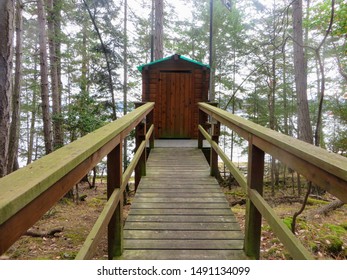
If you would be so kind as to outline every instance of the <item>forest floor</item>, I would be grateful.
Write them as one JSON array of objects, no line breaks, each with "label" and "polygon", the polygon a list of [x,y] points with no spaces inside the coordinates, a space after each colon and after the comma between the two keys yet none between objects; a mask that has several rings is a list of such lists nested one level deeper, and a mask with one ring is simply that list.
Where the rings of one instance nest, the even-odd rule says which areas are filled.
[{"label": "forest floor", "polygon": [[[81,201],[77,204],[70,199],[64,198],[49,211],[28,232],[43,234],[40,238],[26,235],[22,236],[0,259],[17,259],[22,260],[31,259],[40,260],[47,259],[51,260],[74,259],[103,207],[106,201],[106,184],[98,182],[96,189],[90,189],[88,185],[79,186],[79,196],[86,195],[85,201]],[[346,205],[324,216],[315,215],[310,219],[306,218],[307,213],[311,213],[328,202],[312,199],[302,215],[300,216],[297,227],[297,236],[308,250],[312,252],[316,259],[347,259],[347,209]],[[261,259],[290,259],[289,255],[264,220],[262,228],[261,247]],[[268,201],[280,217],[286,224],[290,223],[293,213],[301,207],[300,199],[296,199],[281,190],[273,197],[265,193],[265,197],[269,197]],[[223,189],[230,204],[243,199],[245,195],[239,187],[223,187]],[[242,230],[244,229],[245,213],[245,205],[234,205],[232,209],[240,224]],[[105,234],[97,249],[94,259],[107,259],[107,243]],[[43,236],[54,229],[63,229],[52,236]],[[124,210],[124,218],[125,220],[131,205],[125,205]],[[331,196],[325,196],[324,199],[331,200]],[[130,203],[132,198],[130,195],[128,200]]]}]

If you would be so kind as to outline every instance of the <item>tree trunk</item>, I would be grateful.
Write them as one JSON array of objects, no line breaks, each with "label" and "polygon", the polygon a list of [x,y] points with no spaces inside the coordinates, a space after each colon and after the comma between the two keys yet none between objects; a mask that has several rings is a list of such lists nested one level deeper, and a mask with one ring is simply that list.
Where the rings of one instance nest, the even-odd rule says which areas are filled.
[{"label": "tree trunk", "polygon": [[106,45],[105,45],[103,40],[99,29],[95,18],[92,13],[88,4],[86,0],[82,0],[92,21],[95,30],[98,36],[106,62],[108,74],[108,86],[111,94],[112,104],[112,119],[115,120],[117,119],[116,111],[116,106],[114,89],[112,77],[112,72],[110,60],[107,50]]},{"label": "tree trunk", "polygon": [[13,43],[14,31],[14,16],[15,0],[4,0],[0,2],[0,77],[0,177],[6,176],[7,172],[8,149],[9,139],[10,110],[11,93],[12,89],[11,83],[12,75]]},{"label": "tree trunk", "polygon": [[[59,96],[59,100],[58,98],[59,104],[59,108],[62,108],[62,93],[63,87],[62,89],[61,68],[61,40],[62,36],[61,29],[61,13],[63,2],[63,0],[54,0],[53,4],[55,12],[55,22],[54,20],[55,28],[55,34],[57,38],[57,40],[55,40],[55,49],[56,53],[57,69],[58,82]],[[63,127],[61,131],[62,135],[62,142],[64,137]],[[63,125],[62,122],[61,125]]]},{"label": "tree trunk", "polygon": [[157,60],[163,58],[163,0],[156,0],[155,3],[155,26],[154,45],[154,59]]},{"label": "tree trunk", "polygon": [[16,5],[16,46],[15,73],[15,77],[13,94],[12,99],[12,120],[10,128],[8,159],[8,173],[15,171],[15,163],[18,153],[19,138],[20,122],[20,94],[21,90],[22,68],[22,12],[23,8],[21,0],[17,0]]},{"label": "tree trunk", "polygon": [[309,218],[311,218],[315,216],[316,215],[326,215],[330,212],[335,210],[343,206],[345,203],[338,199],[334,201],[326,205],[325,205],[318,209],[310,212],[308,215]]},{"label": "tree trunk", "polygon": [[[31,115],[30,122],[30,127],[28,123],[29,131],[28,144],[27,165],[31,163],[33,159],[34,142],[35,134],[35,126],[37,110],[37,94],[35,88],[32,92],[31,105],[31,112],[30,110]],[[34,62],[34,80],[38,80],[37,73],[37,59],[35,55]],[[29,97],[27,97],[27,100],[29,100]],[[28,118],[29,120],[29,115]]]},{"label": "tree trunk", "polygon": [[87,22],[84,18],[83,20],[82,33],[82,58],[81,63],[82,61],[81,69],[80,88],[83,95],[86,94],[87,94],[88,88],[88,81],[87,77],[88,71],[89,60],[87,52],[87,47],[88,49],[87,42],[87,36],[88,38],[87,29]]},{"label": "tree trunk", "polygon": [[40,64],[41,86],[42,110],[44,136],[46,154],[52,153],[53,149],[52,137],[51,118],[49,106],[49,95],[48,80],[47,49],[46,26],[46,20],[44,7],[43,0],[37,0],[37,7],[39,30],[39,35],[40,57]]},{"label": "tree trunk", "polygon": [[[128,110],[127,105],[128,84],[128,58],[127,54],[128,48],[127,27],[127,0],[125,0],[124,5],[124,47],[123,52],[124,62],[124,73],[123,84],[124,82],[123,89],[123,114],[126,115]],[[124,159],[123,160],[123,165],[124,169],[126,169],[128,165],[127,158],[128,143],[127,138],[124,138],[124,145],[123,150],[124,148],[123,155]]]},{"label": "tree trunk", "polygon": [[298,118],[298,138],[304,141],[312,144],[313,140],[312,127],[310,122],[309,109],[307,97],[307,64],[305,59],[303,43],[303,34],[302,21],[303,17],[302,4],[302,0],[293,0],[293,34],[294,44],[293,42],[294,50],[294,64],[295,80],[297,96]]},{"label": "tree trunk", "polygon": [[57,16],[57,8],[54,4],[55,0],[47,0],[48,20],[48,32],[49,34],[48,39],[50,55],[49,57],[50,63],[51,90],[52,94],[52,104],[53,136],[53,145],[54,149],[58,149],[58,148],[63,146],[63,137],[61,115],[61,107],[59,86],[58,71],[58,59],[56,47],[57,47],[57,42],[59,39],[56,22]]}]

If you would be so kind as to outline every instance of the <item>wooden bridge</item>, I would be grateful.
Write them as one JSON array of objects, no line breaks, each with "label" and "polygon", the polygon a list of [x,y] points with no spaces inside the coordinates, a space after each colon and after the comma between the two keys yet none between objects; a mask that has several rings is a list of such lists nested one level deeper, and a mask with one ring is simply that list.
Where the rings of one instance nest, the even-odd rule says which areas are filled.
[{"label": "wooden bridge", "polygon": [[245,258],[243,251],[243,235],[237,222],[231,211],[224,195],[221,191],[216,179],[210,176],[209,166],[201,150],[194,148],[183,148],[169,147],[165,148],[156,148],[152,150],[148,159],[146,174],[141,180],[124,229],[124,252],[120,258],[125,259],[240,259]]},{"label": "wooden bridge", "polygon": [[[0,179],[0,254],[4,253],[21,235],[39,219],[73,186],[104,157],[107,156],[107,175],[108,201],[75,259],[91,259],[102,236],[107,230],[109,259],[242,259],[247,258],[258,259],[260,254],[261,221],[263,217],[287,249],[294,259],[312,259],[311,254],[295,237],[262,197],[265,152],[270,154],[346,203],[347,201],[347,159],[260,126],[205,103],[199,103],[199,137],[196,148],[155,148],[153,136],[153,113],[154,103],[147,103],[127,115],[5,177]],[[234,177],[247,194],[245,235],[242,234],[214,177],[218,171],[217,163],[218,156],[222,159]],[[219,127],[220,122],[232,129],[249,142],[247,180],[218,146]],[[124,191],[134,170],[137,192],[128,218],[123,228],[122,205]],[[122,165],[122,140],[134,129],[136,129],[136,152],[130,165],[124,171]],[[211,146],[208,166],[202,151],[204,138]],[[205,123],[206,115],[210,116],[211,122]]]}]

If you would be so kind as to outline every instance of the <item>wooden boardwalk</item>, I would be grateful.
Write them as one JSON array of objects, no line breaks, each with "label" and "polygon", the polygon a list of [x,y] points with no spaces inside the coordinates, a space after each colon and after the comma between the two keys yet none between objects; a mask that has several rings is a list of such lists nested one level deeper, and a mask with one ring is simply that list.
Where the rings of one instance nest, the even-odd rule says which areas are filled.
[{"label": "wooden boardwalk", "polygon": [[151,151],[147,164],[147,174],[141,181],[124,228],[124,252],[120,259],[244,259],[243,242],[244,237],[236,220],[232,213],[224,195],[215,179],[209,175],[209,166],[201,151],[196,148],[156,148]]}]

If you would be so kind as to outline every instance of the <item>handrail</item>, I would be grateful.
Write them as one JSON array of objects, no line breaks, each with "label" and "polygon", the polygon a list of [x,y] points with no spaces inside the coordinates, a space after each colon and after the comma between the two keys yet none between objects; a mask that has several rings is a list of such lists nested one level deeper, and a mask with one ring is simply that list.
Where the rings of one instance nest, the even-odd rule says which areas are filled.
[{"label": "handrail", "polygon": [[113,152],[121,143],[131,130],[132,130],[154,109],[154,103],[150,102],[129,113],[123,117],[73,142],[19,170],[8,175],[0,179],[0,255],[4,253],[23,233],[46,213],[68,190],[82,179],[86,173],[90,170],[107,155]]},{"label": "handrail", "polygon": [[199,103],[199,109],[221,123],[235,131],[249,142],[249,157],[247,181],[234,164],[228,158],[204,128],[202,123],[199,125],[200,137],[204,137],[210,143],[212,147],[225,163],[234,177],[243,188],[247,190],[248,200],[246,218],[246,226],[245,249],[247,255],[254,258],[259,258],[260,248],[261,219],[262,215],[267,221],[274,232],[282,242],[292,256],[296,259],[311,259],[313,258],[309,252],[291,232],[274,212],[269,204],[262,197],[264,158],[265,152],[286,163],[289,167],[305,176],[310,180],[330,192],[343,201],[347,202],[347,159],[343,157],[285,135],[279,133],[248,121],[223,110],[204,103]]},{"label": "handrail", "polygon": [[269,154],[281,161],[294,170],[296,170],[311,181],[332,194],[347,204],[347,158],[315,146],[248,121],[242,118],[220,109],[204,103],[199,103],[199,108],[213,118],[217,120],[236,132],[242,137]]},{"label": "handrail", "polygon": [[154,129],[154,125],[152,124],[146,135],[146,139],[141,143],[133,158],[133,159],[127,168],[124,172],[121,187],[118,189],[114,190],[111,196],[105,205],[93,227],[86,239],[79,252],[74,259],[78,260],[85,260],[91,258],[107,226],[111,219],[112,215],[116,209],[120,201],[121,195],[124,192],[130,178],[130,177],[139,161],[148,141],[152,134]]}]

